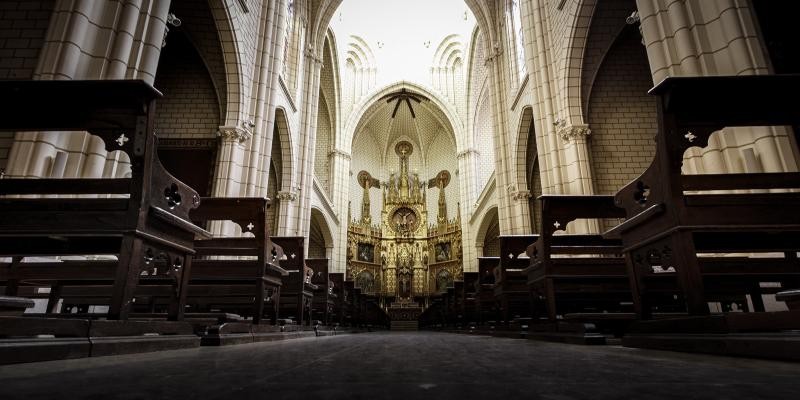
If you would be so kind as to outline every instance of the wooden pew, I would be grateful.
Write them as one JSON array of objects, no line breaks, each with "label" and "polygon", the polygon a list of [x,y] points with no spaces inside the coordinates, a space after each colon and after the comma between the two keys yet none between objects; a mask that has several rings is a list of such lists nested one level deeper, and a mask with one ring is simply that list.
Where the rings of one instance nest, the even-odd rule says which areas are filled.
[{"label": "wooden pew", "polygon": [[[202,198],[200,207],[191,212],[190,217],[196,224],[201,225],[214,221],[231,221],[237,224],[245,235],[240,237],[224,237],[209,239],[197,239],[194,243],[197,254],[193,264],[194,269],[190,280],[189,301],[199,312],[221,311],[234,313],[251,319],[253,324],[260,324],[265,317],[276,315],[277,301],[272,300],[280,298],[281,278],[289,273],[279,265],[284,251],[269,240],[269,231],[266,221],[266,213],[270,203],[267,198]],[[214,296],[207,296],[208,287],[214,287]]]},{"label": "wooden pew", "polygon": [[355,283],[351,280],[345,280],[343,286],[343,320],[345,325],[351,327],[357,327],[357,304]]},{"label": "wooden pew", "polygon": [[364,294],[362,305],[364,324],[369,331],[384,329],[388,329],[390,326],[390,318],[388,314],[380,305],[378,296],[374,294]]},{"label": "wooden pew", "polygon": [[[237,321],[247,318],[257,325],[267,314],[274,315],[274,310],[265,310],[265,306],[275,307],[281,283],[281,276],[288,274],[277,264],[283,250],[270,242],[266,220],[266,211],[269,206],[269,200],[265,198],[202,198],[201,206],[189,213],[192,221],[200,226],[215,222],[230,221],[236,223],[246,235],[241,237],[197,238],[194,242],[196,253],[192,260],[193,270],[190,278],[187,299],[188,317],[196,326],[206,320],[215,325],[220,318],[212,314],[233,313],[231,318]],[[69,312],[74,305],[85,311],[89,305],[107,305],[110,297],[111,288],[103,285],[113,282],[99,280],[90,286],[79,281],[61,280],[53,288],[48,309],[55,309],[53,302],[61,299],[64,303],[61,312]],[[139,287],[135,294],[135,317],[157,318],[165,296],[170,291],[153,285],[158,281],[154,278],[148,278],[148,287]],[[89,269],[96,266],[96,262],[73,262],[77,268]]]},{"label": "wooden pew", "polygon": [[344,326],[349,317],[348,301],[345,287],[344,274],[342,273],[328,273],[330,284],[333,289],[334,299],[334,313],[331,323],[335,325]]},{"label": "wooden pew", "polygon": [[477,292],[476,283],[478,282],[479,274],[478,272],[464,272],[464,280],[463,287],[464,285],[463,313],[464,329],[468,329],[476,326],[478,322],[477,297]]},{"label": "wooden pew", "polygon": [[465,290],[464,281],[454,281],[453,284],[452,305],[451,314],[451,326],[456,329],[463,329],[465,321],[464,317],[465,297]]},{"label": "wooden pew", "polygon": [[279,313],[281,319],[290,318],[295,321],[298,326],[302,327],[311,325],[311,314],[314,292],[317,286],[311,283],[311,279],[313,272],[306,264],[304,253],[304,237],[285,236],[281,237],[273,236],[270,240],[282,248],[285,256],[280,262],[281,267],[289,272],[288,276],[284,277],[280,295]]},{"label": "wooden pew", "polygon": [[329,263],[329,259],[306,259],[306,263],[313,271],[313,275],[311,279],[311,283],[317,286],[314,293],[311,316],[312,319],[321,321],[323,325],[332,325],[336,322],[336,308],[337,296],[335,286],[329,275],[328,269]]},{"label": "wooden pew", "polygon": [[475,281],[476,295],[476,300],[478,319],[478,324],[481,329],[494,329],[500,316],[499,309],[494,293],[495,276],[494,270],[499,264],[499,257],[478,257],[479,278]]},{"label": "wooden pew", "polygon": [[[108,151],[122,151],[131,158],[132,178],[112,179],[3,179],[0,188],[0,255],[14,257],[15,261],[4,267],[7,294],[14,294],[21,281],[37,279],[25,274],[26,266],[19,257],[108,254],[119,256],[111,273],[115,282],[108,318],[125,319],[130,310],[132,296],[141,273],[167,276],[174,281],[175,292],[169,317],[174,320],[180,319],[185,295],[185,282],[191,269],[192,241],[195,235],[208,236],[208,232],[189,223],[188,212],[199,205],[200,199],[196,192],[173,177],[161,166],[155,151],[154,120],[156,99],[160,93],[142,81],[14,81],[0,83],[1,129],[20,131],[87,131],[102,138]],[[16,195],[68,195],[70,198],[21,198]],[[160,258],[170,267],[157,272],[152,265]]]},{"label": "wooden pew", "polygon": [[538,198],[541,204],[540,234],[536,241],[528,246],[529,266],[524,270],[532,299],[533,317],[530,337],[535,338],[583,344],[605,344],[605,339],[596,328],[618,334],[636,317],[628,305],[632,303],[621,242],[618,238],[604,238],[598,234],[555,234],[560,231],[566,233],[568,224],[578,219],[624,218],[624,210],[616,207],[612,196],[543,195]]},{"label": "wooden pew", "polygon": [[[680,288],[690,320],[646,321],[636,324],[636,332],[688,334],[709,332],[709,320],[721,324],[719,331],[742,329],[741,321],[752,321],[747,326],[750,331],[773,331],[800,327],[800,315],[795,310],[779,313],[746,313],[735,317],[728,313],[709,317],[708,293],[722,293],[726,285],[732,293],[750,293],[756,310],[763,310],[760,300],[760,282],[780,282],[782,290],[797,288],[799,270],[796,253],[800,248],[800,194],[800,173],[762,173],[683,175],[681,169],[684,152],[691,147],[706,147],[712,133],[726,127],[771,126],[800,126],[800,110],[793,99],[800,87],[800,77],[795,75],[704,77],[667,78],[650,91],[658,97],[659,119],[656,154],[652,164],[642,175],[620,190],[615,197],[616,204],[626,210],[626,221],[607,233],[607,237],[620,236],[627,256],[635,310],[644,321],[652,318],[654,303],[646,279],[658,273],[672,274]],[[800,351],[770,351],[764,343],[753,339],[752,346],[736,347],[735,354],[800,359]],[[683,349],[690,347],[680,340],[656,340],[649,335],[627,336],[625,345]],[[770,253],[784,253],[784,257],[771,259],[702,257],[697,254]]]},{"label": "wooden pew", "polygon": [[508,327],[515,318],[531,318],[530,298],[529,291],[526,283],[528,278],[522,271],[530,264],[526,252],[528,245],[537,239],[537,235],[508,235],[499,237],[500,245],[500,252],[499,263],[493,271],[495,278],[493,290],[500,310],[501,325]]},{"label": "wooden pew", "polygon": [[365,327],[364,316],[363,314],[364,298],[360,288],[356,287],[353,281],[348,281],[353,283],[348,285],[349,292],[350,296],[351,306],[351,326],[357,328],[361,328]]},{"label": "wooden pew", "polygon": [[[199,205],[201,199],[196,192],[169,174],[157,159],[154,129],[156,100],[161,94],[151,86],[141,81],[0,81],[0,129],[12,131],[48,131],[50,135],[72,135],[74,131],[87,131],[103,140],[106,150],[124,152],[131,161],[131,177],[107,179],[1,179],[0,187],[0,256],[12,258],[12,262],[0,266],[0,281],[6,288],[6,294],[13,295],[22,287],[39,279],[56,280],[63,278],[112,279],[114,283],[107,318],[111,320],[126,320],[131,310],[133,296],[142,275],[167,279],[171,284],[169,320],[182,320],[193,251],[192,243],[195,236],[209,236],[208,232],[189,222],[189,211]],[[101,263],[91,271],[61,266],[57,269],[33,268],[24,257],[39,256],[68,256],[113,255],[118,259],[111,263]],[[141,324],[119,323],[135,335]],[[16,324],[0,323],[5,335],[12,325],[22,328],[26,321]],[[36,321],[39,326],[50,322]]]}]

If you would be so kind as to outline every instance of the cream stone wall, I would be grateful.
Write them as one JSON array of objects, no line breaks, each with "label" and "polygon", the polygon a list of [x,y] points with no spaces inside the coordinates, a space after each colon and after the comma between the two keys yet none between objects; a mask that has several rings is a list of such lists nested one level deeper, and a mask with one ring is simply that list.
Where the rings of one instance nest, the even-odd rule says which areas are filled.
[{"label": "cream stone wall", "polygon": [[171,34],[169,47],[163,50],[154,84],[165,96],[157,102],[156,130],[160,138],[202,139],[215,138],[220,124],[220,105],[215,86],[208,71],[198,53],[192,46],[188,38],[182,35]]},{"label": "cream stone wall", "polygon": [[[494,251],[485,241],[489,226],[496,226],[496,235],[531,233],[538,217],[531,199],[541,193],[568,194],[612,193],[648,166],[655,129],[652,99],[644,92],[666,76],[770,73],[748,0],[465,0],[476,24],[471,36],[464,32],[432,39],[429,75],[421,82],[377,83],[376,45],[355,34],[337,38],[328,27],[341,0],[189,0],[181,2],[165,0],[1,0],[0,5],[0,79],[143,79],[165,89],[158,125],[164,136],[221,138],[212,194],[219,196],[271,196],[270,218],[274,235],[320,235],[323,219],[331,236],[325,250],[334,271],[344,271],[347,217],[359,218],[361,193],[354,176],[364,168],[384,181],[397,161],[390,147],[403,137],[416,145],[412,165],[425,179],[446,168],[453,176],[447,190],[448,218],[461,211],[465,270],[477,269],[476,257]],[[107,154],[96,137],[42,133],[0,133],[0,165],[8,176],[38,177],[51,175],[54,157],[68,157],[60,176],[123,176],[127,166],[117,153]],[[787,130],[752,128],[740,135],[716,134],[709,149],[687,151],[686,173],[798,170]],[[403,87],[426,96],[416,119],[402,113],[393,124],[385,115],[375,120],[382,97]],[[184,32],[200,60],[172,60],[172,72],[157,72],[166,30],[166,52],[176,31]],[[371,190],[373,222],[379,218],[380,190]],[[570,228],[579,232],[600,229],[595,223],[585,222]],[[183,20],[182,28],[166,25],[170,11]],[[431,212],[438,194],[434,188],[427,193]],[[637,10],[639,18],[629,28],[624,19]],[[312,230],[312,213],[318,224]],[[313,255],[322,255],[316,244]]]},{"label": "cream stone wall", "polygon": [[46,33],[56,0],[5,0],[0,2],[0,79],[31,79],[34,74],[41,50],[44,44]]},{"label": "cream stone wall", "polygon": [[589,125],[593,131],[588,139],[596,193],[601,194],[614,194],[619,189],[640,175],[650,165],[655,153],[655,143],[653,139],[657,128],[657,116],[656,99],[646,93],[652,85],[650,78],[646,53],[640,42],[638,31],[632,27],[619,36],[610,50],[605,56],[593,83],[587,107]]}]

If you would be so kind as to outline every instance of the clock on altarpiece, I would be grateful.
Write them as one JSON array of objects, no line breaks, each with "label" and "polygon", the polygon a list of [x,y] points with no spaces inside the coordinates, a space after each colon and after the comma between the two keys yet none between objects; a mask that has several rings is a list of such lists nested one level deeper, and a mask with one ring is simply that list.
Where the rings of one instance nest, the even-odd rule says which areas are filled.
[{"label": "clock on altarpiece", "polygon": [[396,209],[391,218],[392,226],[398,233],[404,234],[413,232],[417,229],[419,219],[416,213],[413,209],[406,207]]}]

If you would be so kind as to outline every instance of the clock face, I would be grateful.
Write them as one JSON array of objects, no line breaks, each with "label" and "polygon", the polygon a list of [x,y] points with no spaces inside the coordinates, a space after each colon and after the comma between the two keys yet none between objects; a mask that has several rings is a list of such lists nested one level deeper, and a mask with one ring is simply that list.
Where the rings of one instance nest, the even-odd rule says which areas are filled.
[{"label": "clock face", "polygon": [[401,207],[395,211],[391,218],[392,224],[395,230],[399,232],[411,232],[415,230],[418,224],[418,218],[416,212],[410,208],[406,207]]}]

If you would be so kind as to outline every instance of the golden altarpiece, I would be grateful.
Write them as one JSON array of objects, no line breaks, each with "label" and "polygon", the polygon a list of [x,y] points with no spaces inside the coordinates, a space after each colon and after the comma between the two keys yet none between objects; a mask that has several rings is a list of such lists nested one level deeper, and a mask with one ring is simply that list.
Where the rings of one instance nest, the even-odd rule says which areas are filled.
[{"label": "golden altarpiece", "polygon": [[[430,303],[431,296],[446,291],[453,281],[463,279],[460,216],[448,221],[445,190],[451,179],[449,171],[443,170],[430,179],[422,181],[417,173],[409,173],[409,157],[414,149],[408,141],[400,141],[395,147],[395,152],[399,158],[399,171],[397,175],[392,171],[387,182],[382,182],[372,177],[368,171],[362,171],[357,175],[358,183],[363,189],[363,199],[360,219],[351,220],[348,229],[347,277],[366,294],[376,296],[381,306],[391,313],[392,309],[422,309]],[[373,223],[370,212],[370,201],[369,192],[373,189],[382,190],[382,203],[381,220]],[[438,190],[438,211],[436,223],[428,224],[427,195],[428,189]]]}]

